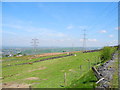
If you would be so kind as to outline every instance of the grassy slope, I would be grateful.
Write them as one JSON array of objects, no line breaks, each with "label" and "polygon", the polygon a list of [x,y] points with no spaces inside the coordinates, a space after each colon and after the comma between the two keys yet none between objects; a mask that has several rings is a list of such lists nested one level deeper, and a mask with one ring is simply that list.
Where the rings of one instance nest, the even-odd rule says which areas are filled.
[{"label": "grassy slope", "polygon": [[[83,76],[78,79],[73,81],[73,83],[68,87],[71,88],[87,88],[85,87],[89,88],[93,88],[98,85],[95,84],[95,83],[97,80],[92,70],[89,70],[91,71],[87,71],[89,72],[83,75]],[[116,70],[113,77],[113,81],[111,81],[111,87],[113,88],[117,88],[118,86],[118,56],[116,56],[117,58],[115,64],[113,66]],[[95,66],[96,68],[101,65],[105,62],[107,61],[108,60],[101,62],[99,62],[101,63]],[[115,48],[111,48],[111,54],[117,49]]]},{"label": "grassy slope", "polygon": [[[23,83],[32,84],[32,87],[41,88],[45,88],[43,87],[50,88],[60,88],[62,84],[64,87],[70,86],[73,82],[74,81],[80,79],[80,77],[82,77],[87,73],[89,72],[89,62],[87,60],[89,59],[91,63],[90,67],[91,66],[100,60],[98,58],[100,54],[99,52],[93,52],[91,53],[77,53],[76,52],[77,56],[72,56],[56,59],[44,61],[36,63],[35,63],[32,65],[23,65],[7,67],[3,67],[3,77],[6,76],[6,77],[3,81],[3,83],[12,83],[10,82],[21,83],[19,84]],[[65,86],[64,83],[64,75],[65,71],[67,74],[67,79],[66,81],[67,85]],[[40,79],[36,80],[27,80],[25,79],[30,77],[37,77]],[[41,70],[37,70],[30,72],[28,71],[31,70],[32,70],[40,68],[41,67],[46,67],[45,69]],[[7,64],[7,62],[3,62],[3,65]],[[82,65],[82,69],[80,71],[80,65]],[[9,63],[13,63],[15,62],[9,61]],[[10,75],[14,75],[10,77],[9,77]],[[84,88],[87,86],[83,86]],[[89,83],[88,86],[86,87],[89,87]],[[20,56],[19,58],[21,58]]]},{"label": "grassy slope", "polygon": [[78,80],[74,80],[73,83],[67,88],[93,88],[97,85],[94,83],[98,81],[97,80],[92,70],[89,71],[80,78]]},{"label": "grassy slope", "polygon": [[2,66],[5,66],[9,64],[12,65],[24,63],[31,62],[38,60],[49,58],[59,56],[68,55],[66,54],[59,54],[61,55],[56,55],[44,57],[34,58],[36,59],[29,59],[33,57],[31,55],[27,56],[17,57],[5,57],[3,58],[3,62]]},{"label": "grassy slope", "polygon": [[[33,86],[31,87],[40,88],[59,88],[62,86],[73,88],[73,87],[80,88],[86,88],[86,87],[90,88],[94,86],[93,84],[95,83],[96,79],[92,71],[89,67],[91,67],[96,63],[100,61],[99,59],[100,53],[101,52],[93,52],[91,53],[77,53],[76,52],[77,56],[72,56],[56,59],[39,62],[35,63],[32,65],[26,64],[28,65],[23,65],[7,67],[3,67],[3,77],[6,77],[3,79],[3,83],[13,83],[11,82],[22,84],[20,83],[25,83],[30,84]],[[30,61],[26,59],[28,58],[22,57],[17,57],[19,58],[13,57],[14,58],[9,57],[11,58],[4,58],[3,61],[3,66],[5,66],[9,63],[12,64],[24,62],[28,62]],[[37,77],[40,79],[36,80],[27,80],[25,79],[30,77]],[[66,86],[64,83],[64,75],[65,71],[67,75],[66,78]],[[29,60],[32,61],[39,60],[42,58],[38,58],[36,59]],[[31,70],[35,70],[31,72],[28,71]],[[81,69],[80,70],[80,65],[82,65]],[[89,64],[88,60],[89,58],[90,62]],[[19,62],[16,62],[16,60],[19,60]],[[39,68],[43,68],[43,69],[39,70]],[[41,57],[44,58],[48,58],[46,57]],[[51,57],[53,56],[49,56],[47,57]],[[28,57],[30,56],[25,56]],[[8,61],[5,60],[7,59]],[[44,68],[42,67],[46,67]],[[9,59],[11,60],[8,60]]]}]

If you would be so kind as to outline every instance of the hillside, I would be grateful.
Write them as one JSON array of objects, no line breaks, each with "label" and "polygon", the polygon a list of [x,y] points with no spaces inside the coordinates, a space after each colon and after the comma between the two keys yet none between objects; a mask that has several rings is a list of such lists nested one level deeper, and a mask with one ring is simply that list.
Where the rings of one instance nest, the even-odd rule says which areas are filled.
[{"label": "hillside", "polygon": [[[67,54],[54,55],[50,56],[42,57],[38,57],[31,59],[30,58],[31,56],[13,57],[2,58],[4,59],[2,61],[3,65],[2,69],[3,69],[2,75],[3,81],[3,88],[11,88],[9,87],[15,88],[19,87],[20,88],[27,88],[30,86],[33,88],[63,88],[67,87],[74,88],[72,87],[87,88],[92,88],[96,85],[94,85],[97,80],[94,74],[91,69],[91,67],[96,65],[100,63],[101,62],[100,57],[100,51],[97,51],[93,52],[84,53],[80,52],[73,52],[74,55],[65,57],[55,58],[49,60],[41,61],[40,60],[44,59],[49,58],[67,55]],[[35,61],[39,61],[41,62],[31,63],[29,62],[33,62]],[[21,64],[22,63],[28,63],[26,64]],[[16,65],[16,64],[20,64],[20,65]],[[74,82],[79,81],[76,83]],[[79,85],[81,86],[78,86]]]}]

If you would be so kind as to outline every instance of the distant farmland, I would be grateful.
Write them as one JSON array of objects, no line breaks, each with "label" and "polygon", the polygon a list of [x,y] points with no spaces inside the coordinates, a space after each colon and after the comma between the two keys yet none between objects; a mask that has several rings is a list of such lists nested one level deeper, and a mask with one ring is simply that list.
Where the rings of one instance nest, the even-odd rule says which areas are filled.
[{"label": "distant farmland", "polygon": [[[3,51],[3,55],[10,54],[16,54],[18,52],[22,52],[22,54],[32,55],[37,54],[50,53],[64,52],[78,51],[80,51],[84,49],[81,47],[55,47],[57,48],[53,47],[36,48],[38,49],[34,50],[33,48],[19,47],[14,48],[10,47],[9,48],[7,47],[5,48],[3,48],[2,53]],[[101,47],[90,47],[86,48],[86,50],[92,50],[100,48]]]}]

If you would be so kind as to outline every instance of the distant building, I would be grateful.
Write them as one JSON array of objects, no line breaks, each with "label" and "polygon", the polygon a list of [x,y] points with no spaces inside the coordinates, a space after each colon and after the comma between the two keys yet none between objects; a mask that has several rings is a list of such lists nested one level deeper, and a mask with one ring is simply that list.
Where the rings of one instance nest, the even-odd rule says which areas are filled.
[{"label": "distant building", "polygon": [[19,57],[24,56],[20,54],[18,55],[16,56]]},{"label": "distant building", "polygon": [[13,55],[14,54],[9,54],[8,58],[9,57],[12,57]]}]

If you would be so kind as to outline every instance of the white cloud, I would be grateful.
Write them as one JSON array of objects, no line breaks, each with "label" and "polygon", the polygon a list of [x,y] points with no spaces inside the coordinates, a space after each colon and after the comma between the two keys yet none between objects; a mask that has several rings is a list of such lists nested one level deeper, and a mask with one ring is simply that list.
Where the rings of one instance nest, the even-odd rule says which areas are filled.
[{"label": "white cloud", "polygon": [[87,29],[89,27],[87,26],[79,26],[80,29]]},{"label": "white cloud", "polygon": [[61,39],[59,40],[55,40],[58,42],[64,42],[66,40]]},{"label": "white cloud", "polygon": [[1,26],[6,27],[17,29],[22,29],[23,27],[19,25],[15,24],[16,25],[10,24],[4,24]]},{"label": "white cloud", "polygon": [[88,41],[92,42],[96,42],[98,40],[96,39],[88,39]]},{"label": "white cloud", "polygon": [[34,35],[38,35],[42,37],[46,37],[44,38],[48,37],[46,38],[52,37],[56,37],[54,38],[59,37],[64,37],[67,35],[63,34],[65,33],[59,32],[56,30],[54,30],[47,28],[36,27],[29,25],[25,25],[27,26],[19,24],[14,25],[10,24],[3,24],[4,27],[8,27],[14,29],[14,32],[10,32],[9,30],[9,32],[6,30],[3,31],[6,33],[8,33],[13,35],[14,34],[15,35],[16,34],[16,30],[18,30],[22,32],[27,33],[30,35],[30,34]]},{"label": "white cloud", "polygon": [[120,27],[116,27],[115,30],[120,30]]},{"label": "white cloud", "polygon": [[100,33],[106,33],[108,31],[104,30],[101,30]]},{"label": "white cloud", "polygon": [[[98,40],[96,39],[88,39],[85,41],[95,42]],[[81,42],[83,42],[83,39],[80,39]]]},{"label": "white cloud", "polygon": [[17,35],[17,33],[9,31],[4,31],[1,33],[5,33],[13,35]]},{"label": "white cloud", "polygon": [[110,38],[114,37],[112,36],[114,35],[109,35]]},{"label": "white cloud", "polygon": [[67,29],[73,29],[75,27],[73,25],[69,25],[68,27],[67,25]]},{"label": "white cloud", "polygon": [[87,29],[89,27],[87,26],[77,26],[75,27],[74,25],[70,25],[66,27],[68,28],[67,29],[79,28],[80,29]]},{"label": "white cloud", "polygon": [[118,40],[114,40],[106,43],[108,44],[106,45],[113,46],[118,45]]},{"label": "white cloud", "polygon": [[48,33],[45,32],[41,34],[48,37],[62,37],[67,36],[63,33],[59,32],[46,32]]},{"label": "white cloud", "polygon": [[[29,32],[33,33],[34,32],[44,32],[49,30],[46,28],[40,28],[32,26],[29,25],[29,26],[16,23],[15,25],[11,24],[3,24],[3,27],[7,27],[11,29],[11,28],[15,30],[20,30],[22,33],[22,31],[26,32],[30,33]],[[3,31],[8,31],[6,30],[5,30]]]},{"label": "white cloud", "polygon": [[80,41],[83,41],[83,39],[80,39]]}]

